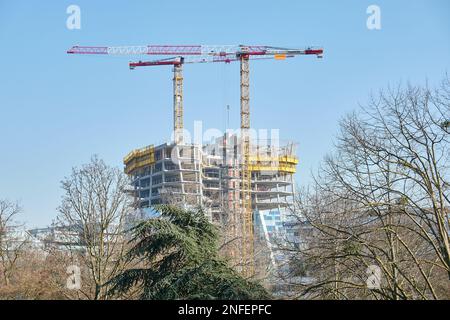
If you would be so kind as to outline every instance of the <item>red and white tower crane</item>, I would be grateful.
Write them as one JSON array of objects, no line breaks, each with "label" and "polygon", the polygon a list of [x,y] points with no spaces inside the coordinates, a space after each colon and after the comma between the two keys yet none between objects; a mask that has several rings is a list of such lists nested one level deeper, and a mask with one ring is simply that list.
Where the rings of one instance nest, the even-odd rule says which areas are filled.
[{"label": "red and white tower crane", "polygon": [[182,133],[183,129],[183,84],[182,65],[188,63],[199,63],[220,62],[229,63],[233,61],[241,61],[241,128],[250,128],[250,124],[248,98],[249,79],[248,78],[248,61],[255,59],[271,59],[269,58],[282,59],[299,55],[315,55],[322,58],[323,53],[323,49],[319,48],[295,49],[291,49],[267,46],[227,45],[148,45],[146,46],[74,46],[66,52],[70,54],[105,55],[142,55],[165,56],[175,56],[171,58],[144,62],[140,61],[129,64],[131,69],[144,66],[156,66],[169,65],[173,66],[174,78],[173,84],[174,98],[173,110],[174,112],[173,126],[175,139],[175,143],[183,143]]}]

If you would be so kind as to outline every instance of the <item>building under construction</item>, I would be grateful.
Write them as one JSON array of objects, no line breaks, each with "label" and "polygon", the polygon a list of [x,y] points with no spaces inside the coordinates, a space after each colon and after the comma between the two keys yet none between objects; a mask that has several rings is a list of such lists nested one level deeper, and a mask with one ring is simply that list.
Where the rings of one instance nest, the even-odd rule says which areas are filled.
[{"label": "building under construction", "polygon": [[[212,143],[203,145],[166,143],[156,146],[152,145],[131,151],[124,159],[125,171],[130,177],[134,196],[139,207],[145,209],[157,204],[169,203],[183,206],[187,209],[201,206],[214,224],[227,229],[229,236],[239,235],[241,228],[240,217],[245,201],[242,197],[242,156],[238,150],[242,150],[239,137],[232,135],[225,135]],[[252,148],[249,164],[251,175],[251,193],[252,225],[257,225],[255,239],[269,247],[273,235],[287,232],[283,227],[283,223],[286,219],[283,213],[292,203],[294,192],[294,176],[298,162],[295,150],[295,144],[290,143],[280,146],[276,143],[256,141],[251,144]],[[266,250],[266,255],[272,254]]]},{"label": "building under construction", "polygon": [[[157,204],[172,202],[182,204],[186,207],[203,206],[213,222],[220,223],[225,220],[223,207],[229,210],[239,207],[241,191],[241,177],[240,154],[235,150],[240,150],[236,135],[217,139],[216,144],[209,144],[202,146],[191,144],[176,145],[167,143],[157,146],[152,145],[131,151],[124,159],[125,172],[132,177],[132,184],[137,202],[142,209]],[[251,202],[253,210],[261,211],[284,208],[291,203],[294,190],[294,174],[298,163],[293,142],[282,146],[257,146],[255,155],[251,157],[250,163],[251,179]]]}]

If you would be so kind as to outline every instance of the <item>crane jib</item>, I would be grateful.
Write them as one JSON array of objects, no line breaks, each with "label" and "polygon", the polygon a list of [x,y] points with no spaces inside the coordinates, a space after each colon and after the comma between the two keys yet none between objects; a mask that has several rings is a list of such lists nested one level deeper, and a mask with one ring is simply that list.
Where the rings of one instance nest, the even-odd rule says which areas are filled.
[{"label": "crane jib", "polygon": [[247,56],[258,56],[283,54],[300,55],[323,55],[323,49],[319,48],[293,49],[264,46],[222,45],[146,45],[142,46],[117,46],[113,47],[101,46],[74,46],[66,52],[72,54],[91,54],[122,55],[154,55],[197,56],[234,57]]}]

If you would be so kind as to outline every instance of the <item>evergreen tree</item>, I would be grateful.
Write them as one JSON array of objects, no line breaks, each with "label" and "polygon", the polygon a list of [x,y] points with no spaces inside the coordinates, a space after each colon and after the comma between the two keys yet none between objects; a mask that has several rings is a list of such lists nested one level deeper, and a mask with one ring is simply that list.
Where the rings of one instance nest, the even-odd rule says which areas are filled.
[{"label": "evergreen tree", "polygon": [[133,236],[131,241],[133,245],[127,254],[127,259],[136,259],[144,267],[127,270],[114,278],[109,282],[111,294],[120,295],[138,289],[140,299],[155,299],[159,300],[172,299],[261,299],[268,298],[268,294],[261,285],[244,279],[225,262],[218,254],[218,229],[209,222],[202,210],[184,210],[170,205],[161,205],[154,208],[160,213],[160,217],[147,220],[139,224],[131,230]]}]

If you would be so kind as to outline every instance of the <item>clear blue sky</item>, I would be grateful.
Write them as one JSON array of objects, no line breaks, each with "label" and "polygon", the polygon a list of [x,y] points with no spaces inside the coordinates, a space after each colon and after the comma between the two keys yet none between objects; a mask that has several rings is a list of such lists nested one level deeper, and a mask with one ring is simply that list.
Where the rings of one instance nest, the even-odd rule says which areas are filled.
[{"label": "clear blue sky", "polygon": [[[24,211],[21,220],[32,226],[45,226],[55,218],[61,195],[59,181],[70,173],[71,167],[87,162],[92,154],[97,154],[111,165],[120,166],[124,155],[131,149],[162,141],[169,135],[172,122],[171,72],[169,67],[142,69],[131,72],[127,66],[129,57],[87,56],[66,55],[66,50],[73,45],[204,44],[264,44],[278,46],[323,45],[327,53],[322,61],[309,57],[301,57],[282,62],[262,61],[252,63],[251,78],[252,127],[261,128],[280,128],[282,138],[299,142],[298,154],[301,160],[297,181],[304,185],[325,154],[331,150],[339,119],[365,101],[369,93],[398,82],[437,83],[450,68],[450,2],[446,0],[424,1],[361,0],[347,1],[126,1],[0,1],[0,197],[21,201]],[[209,65],[185,66],[185,122],[190,129],[194,120],[203,120],[205,127],[224,128],[225,105],[231,104],[231,128],[239,127],[239,82],[238,65]],[[382,30],[372,32],[366,28],[366,8],[374,3],[381,8]],[[71,3],[81,7],[81,30],[67,30],[66,25],[66,9]]]}]

